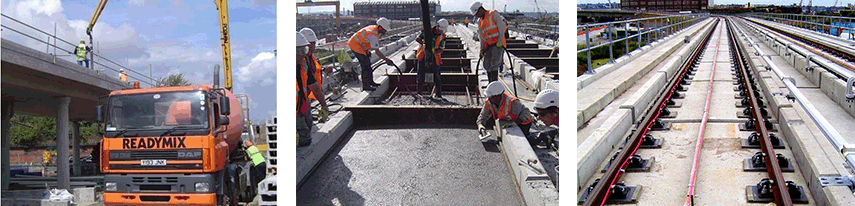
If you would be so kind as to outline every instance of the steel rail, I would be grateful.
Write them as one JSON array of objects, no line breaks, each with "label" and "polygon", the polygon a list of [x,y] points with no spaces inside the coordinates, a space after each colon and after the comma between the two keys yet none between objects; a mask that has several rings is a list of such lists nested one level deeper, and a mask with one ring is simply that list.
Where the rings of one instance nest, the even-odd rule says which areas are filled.
[{"label": "steel rail", "polygon": [[[855,61],[855,54],[851,53],[854,51],[849,51],[834,47],[833,45],[827,45],[828,43],[816,40],[812,40],[809,38],[800,36],[792,32],[788,32],[782,29],[777,28],[764,24],[762,24],[754,20],[748,20],[753,22],[763,27],[781,34],[786,37],[806,43],[811,44],[811,47],[818,49],[824,50],[825,49],[832,50],[836,53],[845,56],[844,59],[851,61]],[[813,52],[825,57],[834,62],[850,69],[851,70],[855,71],[855,66],[845,62],[840,61],[834,58],[830,58],[828,54],[821,53],[814,51]],[[807,48],[796,41],[791,41],[804,47]]]},{"label": "steel rail", "polygon": [[652,124],[666,104],[675,90],[680,81],[678,80],[687,73],[688,68],[692,66],[692,62],[699,57],[702,46],[707,44],[718,22],[717,20],[709,32],[705,36],[702,43],[692,51],[692,58],[685,61],[680,70],[680,74],[673,77],[667,87],[668,88],[661,97],[660,95],[652,105],[648,114],[641,123],[636,128],[636,132],[627,141],[620,153],[622,157],[616,158],[615,164],[610,164],[607,170],[601,179],[601,183],[596,184],[583,205],[585,206],[600,205],[604,205],[607,201],[612,187],[625,171],[624,169],[627,165],[629,158],[636,153],[641,143],[642,137],[647,134]]},{"label": "steel rail", "polygon": [[766,154],[768,158],[764,158],[767,173],[772,182],[772,189],[775,199],[774,201],[776,205],[780,205],[789,206],[793,205],[792,200],[785,185],[785,181],[777,158],[774,158],[776,154],[771,141],[769,137],[769,133],[762,119],[765,118],[760,111],[761,108],[758,103],[758,98],[753,91],[749,91],[752,84],[749,80],[748,68],[744,65],[745,57],[737,39],[732,20],[726,20],[728,28],[728,34],[730,37],[731,50],[735,58],[737,70],[741,71],[741,79],[751,104],[752,118],[757,119],[754,121],[755,127],[760,135],[761,148],[762,152]]}]

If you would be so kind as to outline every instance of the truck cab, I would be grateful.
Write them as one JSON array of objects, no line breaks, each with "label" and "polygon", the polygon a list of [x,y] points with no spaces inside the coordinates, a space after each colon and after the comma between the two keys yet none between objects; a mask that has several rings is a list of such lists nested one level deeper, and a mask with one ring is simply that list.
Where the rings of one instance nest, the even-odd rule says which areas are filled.
[{"label": "truck cab", "polygon": [[107,205],[145,204],[149,205],[236,205],[237,195],[242,193],[244,188],[235,186],[243,163],[233,156],[243,155],[240,140],[244,120],[241,116],[238,101],[230,91],[207,85],[202,86],[187,86],[148,88],[136,88],[111,92],[108,97],[106,107],[97,106],[98,120],[104,123],[100,163],[100,168],[104,176],[104,200]]}]

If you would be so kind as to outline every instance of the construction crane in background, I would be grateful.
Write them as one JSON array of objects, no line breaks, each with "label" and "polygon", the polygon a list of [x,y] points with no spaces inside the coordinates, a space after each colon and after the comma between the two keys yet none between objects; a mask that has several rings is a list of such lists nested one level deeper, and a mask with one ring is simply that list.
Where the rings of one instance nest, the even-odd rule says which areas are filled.
[{"label": "construction crane in background", "polygon": [[808,9],[808,13],[811,14],[813,13],[812,2],[812,0],[809,0]]},{"label": "construction crane in background", "polygon": [[833,6],[831,8],[831,12],[833,13],[837,10],[835,10],[839,0],[835,0],[835,2]]},{"label": "construction crane in background", "polygon": [[306,0],[302,3],[296,3],[297,8],[298,7],[302,7],[321,6],[335,6],[336,10],[335,14],[336,18],[336,31],[340,31],[341,20],[340,15],[340,1],[336,0],[332,1],[318,1]]},{"label": "construction crane in background", "polygon": [[[95,24],[100,16],[108,1],[109,0],[101,0],[96,8],[95,12],[94,12],[89,24],[88,25],[86,31],[86,33],[89,37],[90,48],[94,48],[92,33]],[[94,61],[94,52],[89,52],[90,54],[90,63],[91,69],[94,69],[95,64]]]},{"label": "construction crane in background", "polygon": [[[223,66],[225,81],[225,88],[230,91],[232,91],[232,80],[230,46],[230,44],[228,5],[227,0],[214,0],[214,1],[219,12],[219,17],[218,19],[220,24],[221,38],[221,43],[223,55]],[[109,0],[101,0],[94,13],[86,30],[86,34],[89,36],[90,47],[94,48],[92,32],[95,24],[100,16],[108,1]],[[94,53],[90,51],[90,61],[94,59]],[[94,61],[90,65],[94,67]]]}]

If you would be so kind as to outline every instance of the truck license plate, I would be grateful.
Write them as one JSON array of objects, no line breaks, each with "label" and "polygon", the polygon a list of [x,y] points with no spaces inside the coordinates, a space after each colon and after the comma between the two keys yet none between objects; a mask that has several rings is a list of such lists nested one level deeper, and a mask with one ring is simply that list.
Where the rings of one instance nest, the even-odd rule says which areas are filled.
[{"label": "truck license plate", "polygon": [[166,164],[166,160],[162,159],[158,159],[160,160],[141,160],[140,165],[143,166],[165,166]]}]

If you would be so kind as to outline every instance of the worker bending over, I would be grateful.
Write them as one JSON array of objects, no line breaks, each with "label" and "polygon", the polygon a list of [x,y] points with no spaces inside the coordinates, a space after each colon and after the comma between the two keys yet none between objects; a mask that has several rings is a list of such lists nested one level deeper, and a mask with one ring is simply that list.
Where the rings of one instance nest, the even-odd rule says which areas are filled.
[{"label": "worker bending over", "polygon": [[[308,75],[307,62],[305,61],[308,51],[306,47],[309,43],[306,39],[300,32],[296,32],[297,42],[296,52],[297,91],[297,105],[296,109],[297,117],[297,121],[298,147],[307,146],[311,144],[311,138],[310,133],[313,126],[313,121],[309,109],[309,105],[310,103],[308,97],[310,91],[319,94],[324,94],[323,93],[314,76],[315,75]],[[326,119],[328,114],[328,109],[325,98],[319,98],[318,100],[322,108],[320,112],[321,119]]]},{"label": "worker bending over", "polygon": [[505,33],[507,28],[504,18],[495,10],[488,11],[483,8],[481,2],[477,1],[471,5],[470,10],[474,16],[480,19],[479,24],[477,39],[481,42],[480,53],[483,63],[483,67],[487,72],[489,83],[498,80],[498,73],[503,64],[502,54],[506,45]]},{"label": "worker bending over", "polygon": [[[315,34],[312,29],[308,28],[304,28],[299,31],[307,40],[309,42],[308,47],[308,52],[305,59],[307,67],[307,74],[313,75],[320,89],[320,93],[316,93],[310,90],[308,97],[313,100],[325,99],[325,94],[323,90],[323,78],[322,74],[323,68],[320,64],[316,57],[315,58],[314,53],[316,46],[317,38]],[[321,116],[324,118],[319,119],[319,122],[326,122],[327,120],[325,116]]]},{"label": "worker bending over", "polygon": [[[512,121],[516,123],[522,131],[526,138],[529,138],[531,125],[533,118],[529,109],[522,105],[518,98],[511,96],[510,94],[504,93],[504,87],[499,81],[494,81],[489,84],[485,90],[486,97],[488,96],[476,122],[478,125],[479,132],[486,131],[486,125],[488,120],[499,120],[497,119]],[[532,141],[530,138],[530,144]]]},{"label": "worker bending over", "polygon": [[[267,167],[265,160],[263,156],[257,147],[250,141],[246,140],[244,144],[246,148],[247,159],[252,161],[252,166],[250,170],[251,174],[250,178],[253,186],[253,190],[257,190],[257,185],[265,178],[266,174]],[[253,194],[257,194],[257,191]]]},{"label": "worker bending over", "polygon": [[444,19],[440,19],[437,23],[437,25],[432,27],[431,31],[435,38],[433,43],[433,47],[435,60],[435,64],[430,64],[424,60],[425,56],[424,43],[425,35],[423,31],[416,39],[420,46],[417,53],[417,58],[420,68],[418,71],[418,84],[417,93],[421,93],[425,79],[425,74],[429,67],[433,70],[433,81],[436,89],[435,94],[435,98],[442,98],[441,91],[441,84],[440,67],[442,64],[441,54],[445,47],[446,37],[445,33],[444,33],[448,26],[448,21]]},{"label": "worker bending over", "polygon": [[85,41],[86,40],[81,39],[79,44],[75,47],[74,52],[70,52],[68,53],[73,54],[76,56],[76,60],[77,62],[80,66],[84,66],[84,62],[86,68],[90,68],[89,64],[89,60],[86,57],[87,53],[91,51],[91,47],[86,46]]},{"label": "worker bending over", "polygon": [[357,32],[349,39],[348,44],[349,48],[353,51],[360,64],[362,72],[362,82],[363,90],[376,90],[376,86],[380,86],[373,79],[373,72],[371,67],[370,52],[374,51],[379,58],[385,60],[387,65],[393,65],[395,64],[378,49],[380,48],[379,41],[379,36],[385,34],[388,29],[390,29],[390,22],[388,19],[381,17],[376,21],[377,25],[370,25],[363,28]]}]

